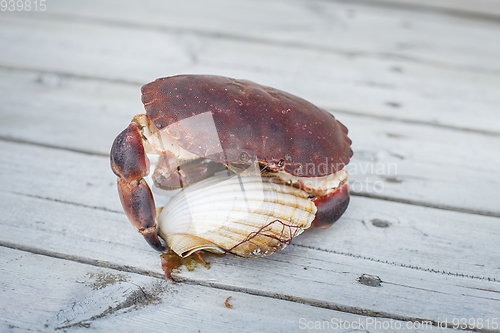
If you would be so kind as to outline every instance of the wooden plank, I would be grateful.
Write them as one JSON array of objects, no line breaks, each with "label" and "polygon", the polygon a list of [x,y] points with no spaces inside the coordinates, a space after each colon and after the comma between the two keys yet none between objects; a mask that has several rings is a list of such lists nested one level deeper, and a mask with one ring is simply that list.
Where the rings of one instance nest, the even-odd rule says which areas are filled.
[{"label": "wooden plank", "polygon": [[[355,154],[350,164],[345,168],[349,171],[353,192],[364,195],[400,201],[407,201],[435,207],[451,208],[488,215],[499,216],[498,198],[495,193],[500,183],[500,156],[492,156],[491,152],[497,150],[500,145],[500,137],[491,137],[486,135],[422,126],[417,126],[395,122],[372,121],[367,118],[362,118],[342,115],[339,119],[349,126]],[[489,184],[483,187],[481,183]]]},{"label": "wooden plank", "polygon": [[[500,115],[496,112],[499,99],[497,92],[500,86],[500,78],[489,71],[485,74],[478,71],[460,71],[450,68],[405,61],[391,57],[358,57],[312,49],[261,43],[243,40],[156,30],[152,28],[141,30],[131,30],[120,26],[98,25],[94,22],[86,23],[79,22],[30,20],[7,17],[0,22],[0,45],[4,45],[6,51],[0,53],[0,64],[7,67],[30,68],[47,71],[133,82],[139,86],[158,77],[186,73],[200,73],[217,74],[249,79],[294,93],[326,108],[378,117],[405,120],[490,132],[500,133]],[[57,84],[58,78],[41,80],[47,84]],[[481,54],[489,55],[493,53],[484,49]],[[461,36],[461,40],[467,40],[467,36]],[[149,50],[146,54],[140,50]]]},{"label": "wooden plank", "polygon": [[[250,39],[268,43],[279,43],[304,47],[309,47],[356,56],[376,56],[395,57],[413,61],[430,63],[439,66],[453,66],[489,72],[493,70],[498,73],[500,66],[496,60],[500,54],[500,46],[482,41],[499,39],[499,26],[490,22],[399,8],[340,1],[297,1],[275,0],[271,1],[219,0],[208,3],[201,0],[192,0],[183,2],[158,4],[152,0],[147,0],[140,3],[129,1],[118,7],[113,1],[103,2],[94,0],[83,5],[77,1],[52,1],[50,10],[42,14],[50,19],[83,20],[119,25],[135,24],[134,28],[149,28],[175,30],[190,33],[214,34],[236,39]],[[37,13],[20,13],[36,19],[42,17]]]},{"label": "wooden plank", "polygon": [[[193,272],[182,271],[175,276],[185,282],[265,296],[282,298],[331,309],[395,319],[423,318],[435,321],[461,317],[486,319],[495,317],[500,309],[497,260],[498,246],[494,241],[500,233],[498,219],[467,214],[447,212],[395,203],[355,197],[350,210],[338,224],[326,231],[312,231],[297,243],[270,257],[257,260],[247,260],[229,257],[210,258],[212,269],[199,268]],[[10,193],[2,192],[0,201],[2,232],[0,239],[2,245],[129,271],[162,277],[158,255],[150,249],[128,223],[124,214]],[[360,283],[364,274],[379,277],[382,287],[371,287]],[[87,167],[75,158],[76,153],[57,151],[66,155],[66,160],[75,160],[75,169]],[[104,191],[95,191],[94,201],[98,202],[109,193],[100,184]],[[2,172],[2,182],[7,190],[11,188],[7,178],[12,177],[12,173]],[[54,189],[63,192],[58,179],[53,177]],[[49,149],[38,147],[45,152],[46,160],[53,160]],[[95,156],[81,155],[91,160]],[[453,228],[466,228],[458,232]],[[24,165],[14,159],[16,165]],[[384,228],[384,222],[392,224]],[[17,151],[11,147],[7,151]]]},{"label": "wooden plank", "polygon": [[[0,141],[0,150],[5,158],[1,158],[0,169],[0,178],[6,182],[1,190],[15,193],[22,194],[81,205],[118,212],[123,212],[117,195],[116,184],[116,177],[112,172],[109,165],[109,158],[101,156],[79,154],[51,149],[36,147],[29,145],[8,143]],[[14,158],[14,154],[22,158]]]},{"label": "wooden plank", "polygon": [[312,247],[327,252],[331,252],[411,269],[434,272],[447,275],[472,277],[488,280],[500,280],[500,269],[497,256],[500,246],[496,240],[500,237],[500,219],[447,211],[367,198],[353,197],[343,218],[330,228],[324,231],[312,230],[295,239],[293,245],[301,247]]},{"label": "wooden plank", "polygon": [[128,124],[134,115],[145,112],[140,99],[140,85],[134,85],[114,83],[64,77],[54,74],[46,74],[38,72],[27,72],[7,70],[0,70],[0,106],[1,112],[0,135],[14,139],[104,155],[108,155],[114,139]]},{"label": "wooden plank", "polygon": [[[386,318],[410,320],[417,318],[435,321],[456,318],[494,319],[500,309],[498,282],[461,277],[394,266],[364,259],[295,246],[292,246],[268,258],[249,260],[228,257],[218,258],[208,258],[212,266],[210,270],[199,268],[192,272],[183,271],[175,276],[180,280],[188,283],[276,298],[281,298],[325,308]],[[2,193],[1,205],[13,205],[13,199],[18,206],[17,217],[12,224],[12,215],[2,216],[3,232],[0,237],[2,244],[51,255],[116,268],[127,271],[137,271],[147,275],[162,277],[158,255],[145,244],[130,227],[115,229],[118,224],[125,224],[125,216],[92,209],[31,198],[10,196]],[[357,282],[365,274],[382,279],[381,287],[368,286]]]},{"label": "wooden plank", "polygon": [[[463,275],[494,279],[500,275],[499,268],[494,265],[497,253],[493,250],[484,250],[499,248],[495,241],[499,232],[498,218],[473,215],[361,197],[352,197],[350,205],[342,220],[336,223],[333,227],[323,231],[314,230],[303,235],[294,242],[297,246],[319,246],[319,250],[363,258],[368,260],[415,268],[427,271],[440,271],[458,276]],[[1,180],[4,192],[24,196],[101,210],[111,213],[105,220],[124,220],[123,212],[117,193],[114,174],[110,171],[107,158],[14,143],[0,142],[0,149],[4,152],[0,161]],[[130,229],[133,238],[137,238],[139,247],[144,240],[134,232],[128,222],[118,222],[112,227],[116,230],[123,228]],[[156,200],[159,206],[170,198],[156,195]],[[109,237],[105,238],[106,242],[110,241],[117,232],[107,231]],[[27,219],[36,219],[38,212],[34,211]],[[16,212],[12,212],[12,224],[17,219]],[[30,172],[34,164],[38,168],[36,173]],[[43,215],[51,210],[43,209]],[[57,223],[66,224],[64,219]],[[457,253],[461,254],[460,259],[456,258]],[[70,232],[79,234],[81,230]],[[443,260],[433,261],[435,257]],[[98,218],[92,215],[88,219]],[[328,240],[336,239],[335,243]]]},{"label": "wooden plank", "polygon": [[[218,72],[220,68],[235,67],[227,72],[249,74],[253,68],[241,66],[246,62],[264,61],[255,75],[274,82],[303,79],[307,70],[324,88],[317,95],[328,97],[329,79],[323,79],[320,65],[341,59],[345,54],[308,45],[308,49],[286,64],[306,69],[298,74],[279,64],[280,57],[296,47],[285,40],[256,41],[254,37],[235,35],[218,38],[193,30],[185,40],[186,31],[157,32],[155,25],[141,26],[145,43],[136,34],[118,26],[101,29],[111,21],[103,17],[98,28],[89,26],[92,18],[83,19],[84,24],[67,24],[75,16],[53,13],[60,22],[39,21],[34,24],[10,17],[0,34],[6,46],[4,66],[42,68],[47,73],[8,71],[15,81],[5,80],[3,86],[7,87],[1,117],[7,120],[0,133],[5,138],[90,152],[86,155],[66,151],[5,142],[0,142],[3,187],[0,200],[2,232],[0,242],[5,246],[129,272],[135,282],[137,273],[162,278],[158,258],[128,223],[119,206],[107,157],[92,155],[107,153],[110,133],[119,120],[126,125],[131,115],[115,117],[123,108],[136,110],[139,99],[128,97],[115,104],[126,92],[138,94],[139,77],[152,74],[155,66],[172,71],[180,68]],[[174,312],[176,318],[187,318],[185,313],[209,308],[217,294],[215,289],[247,296],[244,303],[255,303],[242,328],[254,328],[262,304],[275,297],[307,304],[328,312],[311,314],[310,318],[331,318],[329,309],[407,321],[419,318],[435,321],[457,318],[492,319],[500,312],[497,259],[498,218],[444,211],[354,196],[350,211],[332,229],[307,233],[282,252],[259,261],[212,257],[212,270],[181,271],[176,277],[195,288],[213,287],[207,297],[201,299],[188,292],[189,305]],[[422,125],[366,121],[364,117],[341,115],[341,120],[354,126],[357,156],[351,166],[384,165],[397,161],[398,172],[379,175],[374,171],[356,173],[352,182],[382,180],[383,192],[374,194],[366,188],[358,189],[360,194],[497,215],[494,187],[498,185],[498,157],[487,156],[498,144],[498,137],[440,129]],[[439,70],[451,73],[444,83],[460,82],[442,94],[447,110],[442,125],[498,133],[497,127],[486,124],[495,120],[497,75],[469,73],[482,68],[452,62],[452,69]],[[490,118],[467,125],[470,115],[464,112],[458,121],[449,121],[457,108],[451,102],[454,93],[472,104],[479,100],[472,90],[461,90],[469,85],[471,77],[482,82],[477,92],[486,92],[481,108]],[[118,309],[117,315],[93,322],[95,329],[106,330],[124,321],[138,322],[135,331],[148,322],[147,308],[134,317]],[[419,82],[417,97],[409,94],[412,84],[403,85],[405,103],[416,105],[425,84],[440,76],[433,70],[446,65],[433,60],[425,64],[417,63],[413,70],[432,68],[432,73]],[[105,313],[111,301],[112,309],[128,302],[117,286],[109,299],[97,305],[97,315]],[[165,322],[153,319],[173,311],[168,308],[148,317],[155,329],[165,329]],[[25,53],[38,47],[45,61],[28,62]],[[360,67],[377,72],[384,62],[370,58]],[[149,47],[154,45],[149,65],[145,59],[138,70],[134,64]],[[480,188],[471,203],[469,190],[492,178],[494,183]],[[438,109],[429,98],[424,122],[432,122],[430,115]],[[351,68],[335,77],[340,80],[360,71],[349,61]],[[90,43],[93,36],[114,36],[105,43]],[[380,96],[378,88],[371,90],[372,104],[392,93]],[[28,27],[37,31],[40,40],[26,39]],[[115,83],[88,81],[83,76],[95,76]],[[472,155],[477,171],[467,164],[457,168],[456,164],[470,160]],[[305,54],[311,64],[317,58],[325,59],[310,67],[302,62]],[[83,39],[81,45],[74,44],[67,31]],[[36,258],[31,260],[30,273],[42,263]],[[398,101],[387,100],[387,107],[397,109]],[[294,313],[302,313],[305,305],[295,304]],[[200,319],[206,323],[214,321],[213,313]],[[164,41],[167,34],[169,39],[165,44],[155,44],[155,36]],[[119,68],[133,68],[121,78]],[[378,279],[382,280],[380,288],[368,285]],[[271,51],[272,56],[262,60],[263,51]],[[401,118],[416,122],[422,118],[410,116]],[[171,61],[166,67],[161,61],[164,55]],[[69,76],[53,75],[51,71],[66,72]],[[59,271],[59,266],[48,264],[50,270]],[[80,320],[77,314],[69,317],[76,323]],[[171,43],[181,45],[166,52]],[[228,315],[221,320],[232,321],[236,318]],[[53,39],[46,33],[52,31],[58,34]],[[384,118],[383,110],[373,114]],[[63,53],[47,51],[46,46]],[[266,316],[268,321],[280,313]],[[227,326],[221,325],[215,328],[223,331]],[[14,82],[18,90],[8,88]],[[105,105],[113,105],[108,114]],[[463,59],[473,59],[469,52]],[[90,314],[82,305],[82,313]],[[233,61],[234,55],[244,57]],[[361,99],[353,94],[352,101]]]},{"label": "wooden plank", "polygon": [[[500,207],[495,193],[500,184],[500,155],[490,153],[500,148],[500,137],[421,125],[382,120],[346,114],[334,114],[349,128],[355,154],[348,168],[353,192],[364,195],[410,202],[437,207],[471,211],[489,215],[500,216]],[[38,82],[51,80],[47,74],[3,70],[0,94],[3,120],[0,124],[0,136],[20,140],[84,151],[107,154],[116,135],[127,126],[131,118],[142,110],[138,87],[115,83],[60,77],[56,87]],[[14,182],[26,182],[32,180],[23,178],[23,173],[31,172],[31,160],[40,161],[39,169],[49,173],[54,173],[52,164],[45,164],[43,156],[30,156],[38,151],[26,151],[24,159],[13,151],[1,157],[8,161],[21,158],[25,166],[20,168],[7,163],[3,166],[13,174],[18,174],[20,179]],[[111,175],[106,159],[97,159],[82,172],[81,183],[71,191],[80,195],[78,189],[87,183],[107,182],[114,191],[114,181],[102,179]],[[56,191],[54,198],[61,200],[74,200],[72,193],[60,193]],[[73,178],[71,161],[60,160],[68,171],[68,177]],[[98,177],[87,175],[89,168],[96,168]],[[103,205],[117,211],[117,204],[109,204],[107,199]],[[471,200],[471,189],[475,189],[474,194],[475,200]]]},{"label": "wooden plank", "polygon": [[[499,268],[493,265],[496,259],[496,252],[484,250],[498,248],[495,239],[499,232],[496,218],[433,209],[388,201],[359,197],[352,197],[350,206],[343,218],[333,227],[324,231],[314,230],[299,238],[295,244],[303,246],[314,246],[321,243],[321,250],[367,258],[371,260],[391,263],[395,265],[416,267],[423,270],[440,271],[454,275],[475,275],[482,278],[491,279],[500,276]],[[3,185],[3,191],[8,193],[92,208],[119,215],[115,219],[123,220],[123,212],[118,197],[115,182],[115,176],[110,172],[107,158],[26,145],[0,142],[2,154],[0,179]],[[156,203],[160,206],[169,198],[156,195]],[[114,229],[126,228],[132,230],[129,224],[120,222]],[[29,219],[37,219],[35,210]],[[336,242],[329,243],[330,237],[337,238]],[[37,166],[37,172],[32,174],[33,165]],[[114,232],[110,231],[108,241],[112,239]],[[444,258],[444,260],[430,261],[436,257]],[[16,213],[12,212],[12,223],[16,218]],[[461,260],[456,259],[457,253],[461,253]],[[476,244],[469,239],[482,240]],[[138,239],[142,243],[142,238],[134,233]],[[480,261],[485,266],[477,266]],[[420,256],[415,256],[415,252],[419,252]]]},{"label": "wooden plank", "polygon": [[[345,332],[350,330],[340,325],[340,321],[363,324],[375,332],[382,332],[384,327],[423,327],[419,331],[439,329],[429,325],[355,315],[287,301],[250,295],[243,293],[187,284],[173,284],[165,280],[138,274],[103,268],[0,247],[2,266],[0,273],[2,289],[2,303],[0,307],[0,329],[11,331],[26,330],[49,331],[60,330],[71,332],[83,330],[134,332],[146,330],[152,332],[194,332],[200,330],[207,332],[236,331],[241,332],[270,331],[302,331],[309,326],[326,321],[330,325],[338,323],[338,331]],[[227,308],[224,303],[229,296],[232,308]]]}]

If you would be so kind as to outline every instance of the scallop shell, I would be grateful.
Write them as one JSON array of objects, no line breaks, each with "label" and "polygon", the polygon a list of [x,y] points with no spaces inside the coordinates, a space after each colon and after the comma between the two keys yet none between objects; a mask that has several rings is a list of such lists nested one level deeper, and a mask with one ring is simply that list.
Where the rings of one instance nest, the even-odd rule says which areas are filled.
[{"label": "scallop shell", "polygon": [[173,251],[183,258],[198,250],[203,250],[222,254],[229,253],[243,257],[259,257],[271,254],[283,248],[295,237],[310,227],[316,213],[316,207],[303,190],[278,182],[277,178],[254,176],[239,176],[223,172],[186,188],[173,197],[163,210],[158,219],[159,234]]}]

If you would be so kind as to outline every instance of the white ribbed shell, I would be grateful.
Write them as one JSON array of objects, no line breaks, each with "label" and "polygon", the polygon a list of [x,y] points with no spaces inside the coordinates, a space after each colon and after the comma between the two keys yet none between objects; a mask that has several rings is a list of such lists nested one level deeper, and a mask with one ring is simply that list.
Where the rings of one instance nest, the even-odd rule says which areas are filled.
[{"label": "white ribbed shell", "polygon": [[216,253],[230,253],[244,257],[258,257],[271,254],[285,247],[293,238],[309,228],[316,214],[316,207],[308,198],[305,191],[283,184],[273,183],[273,178],[254,176],[234,176],[224,172],[183,189],[164,208],[158,219],[159,234],[173,251],[183,258],[198,250],[204,250]]}]

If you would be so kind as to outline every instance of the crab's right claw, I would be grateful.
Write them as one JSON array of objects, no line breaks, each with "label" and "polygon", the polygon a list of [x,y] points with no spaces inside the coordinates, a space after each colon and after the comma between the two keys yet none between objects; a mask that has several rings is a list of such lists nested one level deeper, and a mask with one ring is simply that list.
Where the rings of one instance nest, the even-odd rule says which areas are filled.
[{"label": "crab's right claw", "polygon": [[349,187],[348,181],[346,182],[334,191],[323,196],[313,198],[312,200],[315,204],[317,208],[316,216],[312,223],[312,227],[322,229],[328,228],[330,226],[340,218],[347,208],[350,200]]},{"label": "crab's right claw", "polygon": [[132,122],[128,127],[118,135],[113,144],[111,151],[111,166],[113,171],[118,177],[117,183],[120,199],[125,212],[131,222],[144,237],[149,244],[158,251],[163,251],[164,247],[160,241],[157,232],[155,219],[156,215],[155,203],[150,189],[143,177],[147,176],[149,172],[149,162],[144,149],[141,136],[138,125]]}]

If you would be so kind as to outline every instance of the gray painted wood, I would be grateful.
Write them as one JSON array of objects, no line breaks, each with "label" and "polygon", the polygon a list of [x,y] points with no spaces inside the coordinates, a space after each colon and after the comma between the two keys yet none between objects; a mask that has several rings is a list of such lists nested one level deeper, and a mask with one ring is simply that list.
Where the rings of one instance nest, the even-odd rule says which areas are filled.
[{"label": "gray painted wood", "polygon": [[[180,281],[263,296],[284,298],[326,308],[398,319],[420,318],[437,321],[464,316],[475,318],[493,318],[500,309],[497,260],[498,246],[494,241],[500,233],[498,219],[462,213],[450,212],[365,198],[354,197],[346,215],[333,227],[325,231],[313,230],[300,237],[288,248],[270,257],[256,260],[248,260],[229,257],[208,259],[213,264],[210,270],[200,268],[192,272],[183,270],[175,275]],[[86,203],[57,202],[50,198],[50,191],[69,192],[63,177],[60,182],[32,189],[26,188],[24,193],[11,186],[1,196],[3,233],[0,237],[2,245],[71,260],[161,277],[162,273],[158,256],[131,227],[123,213],[94,207],[112,192],[106,183],[95,183],[95,190],[81,191],[80,197],[89,196]],[[367,286],[359,282],[365,274],[382,280],[381,287]],[[69,168],[76,174],[85,169],[99,171],[80,162]],[[28,148],[43,151],[46,159],[51,160],[52,148]],[[75,153],[54,150],[67,156],[64,160],[72,160]],[[102,158],[82,154],[82,159]],[[464,309],[463,304],[475,304]],[[3,183],[9,181],[4,176]]]},{"label": "gray painted wood", "polygon": [[[493,69],[498,72],[499,65],[496,61],[500,47],[494,43],[484,43],[483,40],[495,40],[498,36],[498,27],[490,22],[429,12],[386,6],[380,7],[357,2],[331,1],[312,1],[260,0],[256,1],[232,0],[173,2],[158,3],[152,0],[138,2],[128,1],[120,6],[113,2],[102,2],[94,0],[83,5],[80,1],[51,1],[51,10],[44,13],[45,17],[77,21],[103,22],[108,25],[125,26],[129,23],[136,29],[151,29],[215,35],[238,40],[249,39],[272,43],[281,43],[294,46],[319,48],[325,52],[337,52],[347,56],[362,57],[367,55],[396,57],[419,62],[427,62],[441,66],[456,66],[464,69],[489,71]],[[492,14],[499,6],[493,0],[487,10]],[[482,7],[475,1],[469,1],[472,7]],[[44,17],[35,14],[30,16],[38,19]],[[151,45],[150,51],[154,51],[157,45]]]},{"label": "gray painted wood", "polygon": [[[0,12],[0,134],[0,244],[2,301],[0,305],[0,331],[51,331],[59,327],[66,331],[137,331],[147,327],[154,331],[301,331],[300,317],[312,325],[336,318],[344,320],[375,320],[406,325],[415,319],[432,321],[434,331],[441,320],[457,318],[499,320],[500,300],[498,255],[500,230],[498,196],[500,157],[495,153],[500,145],[499,82],[499,31],[494,1],[467,2],[396,0],[373,2],[255,0],[232,0],[169,2],[85,2],[52,0],[45,13]],[[191,272],[183,268],[173,274],[179,283],[175,285],[165,279],[158,256],[128,222],[119,204],[107,154],[113,140],[135,114],[144,112],[140,100],[140,86],[156,77],[183,73],[210,73],[249,79],[294,93],[332,111],[350,130],[355,156],[350,165],[352,190],[355,194],[344,217],[327,230],[311,230],[298,237],[286,249],[270,257],[248,261],[231,257],[208,257],[212,269],[199,268]],[[232,310],[224,307],[224,300],[231,295]],[[405,2],[425,9],[415,11]],[[157,196],[158,204],[169,198]]]},{"label": "gray painted wood", "polygon": [[457,14],[466,16],[487,18],[492,19],[498,19],[500,16],[500,1],[496,0],[366,0],[378,5],[379,4],[409,6],[413,9],[434,9],[446,11]]},{"label": "gray painted wood", "polygon": [[[114,331],[118,328],[124,332],[146,331],[151,332],[222,332],[285,331],[289,332],[302,331],[317,324],[341,332],[349,332],[347,325],[361,325],[373,332],[385,332],[384,327],[421,327],[417,331],[437,331],[438,327],[425,324],[362,316],[315,307],[305,304],[188,284],[173,284],[163,279],[111,269],[102,268],[6,248],[0,248],[2,267],[0,271],[2,294],[2,303],[11,305],[3,308],[0,314],[0,330],[5,331],[23,331],[32,330],[52,332],[59,329],[66,332],[87,331]],[[229,296],[232,308],[225,307],[225,301]]]},{"label": "gray painted wood", "polygon": [[[16,18],[12,15],[2,20],[0,39],[9,48],[0,55],[0,64],[5,67],[26,68],[132,82],[140,86],[158,77],[186,73],[209,73],[249,79],[294,93],[326,108],[346,112],[483,131],[500,133],[497,107],[499,100],[497,92],[500,86],[498,69],[487,68],[480,70],[475,67],[497,63],[496,44],[481,42],[500,38],[499,26],[475,22],[442,22],[442,17],[426,16],[415,27],[425,26],[429,20],[434,22],[411,41],[414,29],[402,29],[396,41],[382,41],[366,50],[361,50],[373,41],[393,34],[401,29],[386,23],[392,20],[386,17],[375,22],[369,21],[351,29],[349,23],[344,27],[341,22],[329,26],[299,30],[279,29],[279,33],[292,41],[283,44],[274,39],[263,43],[260,34],[250,40],[238,34],[233,38],[223,38],[218,32],[221,28],[212,33],[205,32],[211,27],[202,20],[194,20],[205,24],[192,32],[188,32],[147,25],[134,30],[126,27],[128,21],[134,27],[141,11],[124,13],[125,22],[110,24],[110,18],[100,20],[76,19],[73,15],[84,15],[86,8],[96,8],[86,5],[85,8],[66,9],[65,15]],[[391,45],[413,55],[419,47],[426,52],[444,48],[448,50],[441,61],[407,59],[403,54],[385,55],[377,51],[389,49]],[[313,41],[317,38],[333,43],[338,52],[300,44],[300,40]],[[255,31],[220,17],[217,22],[225,22],[227,30]],[[466,55],[470,57],[468,66],[452,66],[448,63]],[[86,15],[112,15],[113,11],[104,8],[99,11],[93,9]],[[395,26],[405,23],[400,17],[405,11],[392,14]],[[343,48],[337,45],[343,41],[350,43]],[[445,47],[454,38],[457,45]],[[306,11],[294,8],[296,15]],[[349,19],[356,25],[360,18]],[[366,35],[375,31],[380,27],[375,36]],[[37,57],[30,56],[36,47]],[[175,22],[165,19],[162,15],[161,22]],[[351,46],[351,42],[357,40],[358,44]],[[465,31],[455,31],[466,26]],[[480,57],[491,56],[489,60]],[[30,34],[35,30],[37,35]]]},{"label": "gray painted wood", "polygon": [[[440,271],[454,275],[466,275],[494,279],[500,275],[500,269],[495,266],[497,245],[496,238],[499,232],[498,218],[449,211],[360,197],[352,197],[349,209],[338,223],[326,230],[313,230],[296,239],[294,244],[315,247],[325,252],[331,252],[413,268]],[[5,152],[0,157],[0,181],[4,186],[2,190],[7,194],[13,194],[20,200],[24,197],[40,199],[44,202],[58,202],[64,205],[87,208],[110,213],[104,220],[116,219],[126,221],[117,195],[115,177],[109,169],[109,158],[23,144],[0,142],[0,149]],[[123,229],[134,229],[126,222],[121,222],[112,227],[115,231],[107,230],[109,240]],[[11,224],[29,217],[16,217],[16,210],[4,216]],[[156,195],[158,206],[167,201],[168,197]],[[142,238],[134,232],[132,238],[137,238],[142,247]],[[29,219],[37,219],[35,210]],[[59,223],[65,225],[65,219],[61,218]],[[69,234],[80,233],[79,228]],[[44,209],[42,216],[51,210]],[[101,219],[92,215],[89,219]],[[444,259],[434,261],[435,256]],[[52,177],[38,177],[53,174]],[[8,205],[3,207],[8,210]]]},{"label": "gray painted wood", "polygon": [[[490,153],[500,148],[500,136],[468,132],[425,125],[383,120],[348,114],[340,113],[335,116],[349,128],[355,154],[347,169],[350,173],[352,191],[363,195],[473,212],[500,217],[500,207],[495,193],[500,185],[500,155]],[[113,83],[56,77],[51,80],[59,80],[56,86],[47,86],[51,76],[34,73],[21,73],[17,71],[5,71],[7,78],[4,82],[5,91],[1,94],[5,120],[0,125],[0,136],[14,139],[106,155],[116,135],[127,126],[132,116],[143,111],[140,100],[139,87]],[[29,156],[38,153],[27,151],[16,158],[26,159],[22,164],[26,171],[19,173],[20,181],[29,181],[22,175],[31,169],[29,159],[41,160],[40,169],[48,170],[54,166],[45,162],[43,156]],[[100,176],[96,179],[82,179],[80,183],[113,182],[102,177],[111,175],[107,160],[96,157],[92,165],[99,164]],[[55,154],[53,158],[60,159],[71,174],[73,160]],[[59,200],[68,200],[72,196],[80,197],[79,192],[68,193],[56,192]],[[12,172],[19,168],[6,163],[4,168],[11,168]],[[470,191],[473,187],[475,200],[471,200]],[[9,160],[15,157],[5,155],[1,158]],[[15,175],[10,180],[15,183]],[[20,149],[31,149],[24,146]]]},{"label": "gray painted wood", "polygon": [[[174,275],[181,282],[269,297],[282,298],[319,307],[398,319],[420,318],[435,321],[462,317],[487,319],[495,317],[499,309],[498,282],[471,277],[457,276],[374,261],[370,259],[295,246],[291,246],[268,258],[249,260],[228,257],[218,258],[207,257],[212,266],[210,270],[200,267],[192,272],[184,270]],[[4,232],[1,237],[2,245],[19,248],[28,251],[105,267],[112,267],[125,272],[136,272],[160,278],[163,274],[160,268],[158,254],[151,250],[129,225],[122,214],[110,213],[88,208],[20,196],[9,199],[9,195],[1,194],[4,206],[11,206],[15,200],[19,210],[2,218]],[[362,284],[358,281],[364,274],[379,278],[382,282],[380,288]],[[56,212],[52,219],[47,212]],[[329,238],[323,241],[336,241]],[[466,303],[474,306],[464,307]]]}]

